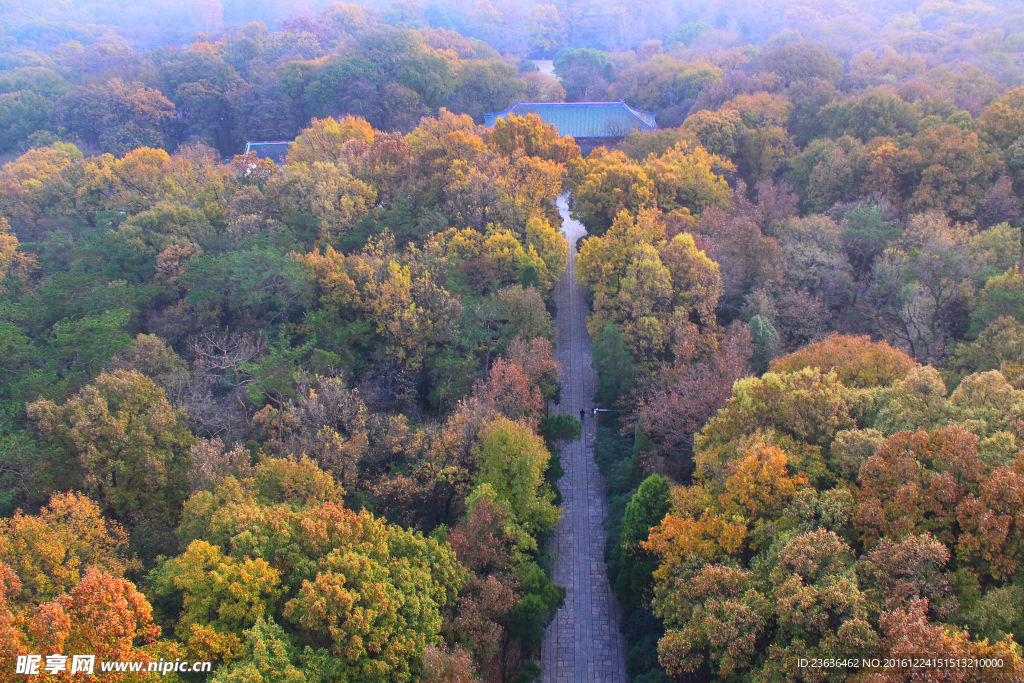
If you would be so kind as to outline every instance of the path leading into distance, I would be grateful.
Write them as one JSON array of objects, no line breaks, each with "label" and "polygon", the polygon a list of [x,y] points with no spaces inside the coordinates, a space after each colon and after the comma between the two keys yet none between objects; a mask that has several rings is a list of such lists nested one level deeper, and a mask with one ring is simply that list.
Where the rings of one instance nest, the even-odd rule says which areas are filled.
[{"label": "path leading into distance", "polygon": [[578,419],[581,407],[586,411],[583,439],[562,448],[562,463],[565,473],[558,483],[562,494],[563,516],[556,529],[553,582],[567,589],[566,601],[545,633],[541,666],[544,683],[627,683],[624,640],[619,631],[621,613],[607,578],[603,556],[605,533],[602,526],[608,507],[605,483],[593,458],[593,442],[596,430],[592,412],[596,378],[591,362],[590,338],[585,325],[588,312],[582,287],[576,283],[575,241],[587,232],[581,223],[570,219],[564,196],[557,201],[563,220],[563,233],[570,244],[572,253],[567,272],[555,289],[558,304],[556,357],[562,368],[561,403],[557,409]]}]

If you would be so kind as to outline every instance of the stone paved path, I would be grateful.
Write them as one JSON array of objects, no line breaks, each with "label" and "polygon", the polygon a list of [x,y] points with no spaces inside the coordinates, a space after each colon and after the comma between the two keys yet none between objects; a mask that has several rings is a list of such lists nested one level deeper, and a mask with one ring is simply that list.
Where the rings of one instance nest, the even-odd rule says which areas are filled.
[{"label": "stone paved path", "polygon": [[[624,641],[619,631],[620,611],[608,581],[603,556],[605,534],[602,525],[608,507],[604,481],[593,459],[593,440],[596,429],[592,412],[596,378],[591,366],[590,338],[585,325],[587,310],[582,289],[575,281],[575,259],[571,256],[568,271],[556,288],[558,306],[557,325],[557,358],[563,370],[560,411],[578,418],[581,407],[586,410],[583,439],[563,448],[562,463],[565,473],[559,483],[562,494],[563,517],[556,528],[553,582],[567,589],[566,602],[545,633],[542,660],[543,683],[627,683]],[[574,257],[576,240],[587,231],[581,224],[569,218],[565,199],[560,197],[558,205],[563,218],[563,232],[571,245]]]}]

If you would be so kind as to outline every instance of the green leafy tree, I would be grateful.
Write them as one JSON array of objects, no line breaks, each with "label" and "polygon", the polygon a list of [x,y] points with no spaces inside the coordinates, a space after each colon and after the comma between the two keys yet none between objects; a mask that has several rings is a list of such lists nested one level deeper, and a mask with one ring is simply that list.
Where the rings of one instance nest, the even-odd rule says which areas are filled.
[{"label": "green leafy tree", "polygon": [[912,218],[899,247],[891,247],[875,261],[867,294],[860,309],[875,326],[894,344],[905,349],[915,359],[925,361],[940,359],[944,356],[955,330],[966,322],[959,319],[971,293],[972,283],[978,264],[970,257],[968,232],[961,226],[953,226],[945,216],[934,211]]},{"label": "green leafy tree", "polygon": [[648,606],[653,593],[653,573],[657,567],[657,558],[644,549],[643,545],[648,539],[650,529],[660,524],[670,509],[669,493],[671,486],[669,480],[662,476],[655,474],[646,478],[630,499],[623,516],[618,551],[618,573],[615,578],[614,586],[619,603],[624,610],[642,609]]},{"label": "green leafy tree", "polygon": [[47,114],[52,105],[46,98],[31,90],[23,90],[15,92],[6,92],[0,95],[0,152],[7,153],[13,152],[25,145],[29,136],[36,131],[45,127]]},{"label": "green leafy tree", "polygon": [[615,405],[622,396],[631,389],[637,377],[636,363],[624,342],[621,334],[615,325],[606,325],[603,329],[601,335],[592,345],[593,365],[598,372],[598,383],[595,399],[601,406],[608,408]]},{"label": "green leafy tree", "polygon": [[171,406],[162,389],[150,379],[134,371],[116,371],[110,374],[103,373],[92,383],[60,405],[46,399],[30,404],[27,409],[28,417],[36,422],[41,442],[47,450],[46,487],[52,490],[79,488],[88,492],[99,501],[104,510],[126,526],[132,535],[132,545],[148,558],[173,544],[171,531],[178,521],[187,492],[188,450],[195,439],[185,426],[185,414]]},{"label": "green leafy tree", "polygon": [[447,106],[456,113],[467,113],[480,121],[485,113],[500,111],[521,98],[525,91],[525,84],[517,78],[518,74],[513,66],[502,61],[465,60],[458,62],[454,88]]},{"label": "green leafy tree", "polygon": [[223,554],[220,549],[203,541],[192,541],[183,554],[163,563],[150,574],[149,582],[157,598],[177,594],[182,596],[182,609],[175,628],[177,637],[188,646],[191,654],[197,658],[206,658],[229,662],[242,656],[241,632],[258,626],[261,620],[273,614],[280,596],[280,573],[261,558],[236,560]]},{"label": "green leafy tree", "polygon": [[204,255],[191,259],[180,281],[188,290],[187,301],[201,310],[210,309],[222,311],[226,322],[241,328],[253,328],[278,323],[287,323],[299,300],[305,284],[305,273],[295,259],[272,248],[256,248],[228,252],[222,255]]},{"label": "green leafy tree", "polygon": [[304,92],[306,110],[317,116],[347,113],[364,118],[376,127],[387,130],[396,128],[411,129],[419,119],[444,103],[453,90],[456,80],[456,71],[448,57],[424,44],[421,35],[410,30],[379,26],[361,32],[356,39],[356,50],[354,56],[330,58]]},{"label": "green leafy tree", "polygon": [[920,117],[914,106],[904,101],[893,92],[882,89],[873,89],[847,102],[829,104],[821,110],[820,115],[830,136],[837,139],[845,135],[849,135],[858,139],[863,143],[878,137],[888,137],[893,138],[906,133],[916,134]]},{"label": "green leafy tree", "polygon": [[[27,398],[40,395],[60,398],[77,389],[90,379],[99,369],[117,353],[128,348],[132,338],[123,330],[129,325],[130,311],[126,309],[104,311],[99,315],[86,315],[58,320],[37,343],[39,350],[30,352],[26,349],[24,359],[33,361],[37,369],[22,368],[22,380],[14,383],[15,390]],[[38,368],[38,360],[42,360],[42,367]]]},{"label": "green leafy tree", "polygon": [[787,85],[794,81],[806,80],[810,78],[819,78],[837,85],[842,77],[844,70],[842,60],[823,45],[800,43],[791,43],[770,49],[761,55],[758,65],[760,70],[779,74]]},{"label": "green leafy tree", "polygon": [[215,683],[305,683],[307,679],[304,673],[296,664],[298,657],[292,644],[283,628],[269,619],[259,619],[253,627],[245,632],[245,655],[234,667],[220,667],[212,680]]},{"label": "green leafy tree", "polygon": [[554,496],[545,479],[550,454],[539,436],[534,435],[531,430],[506,418],[497,418],[485,426],[480,433],[475,453],[479,469],[478,482],[492,487],[499,501],[508,506],[514,520],[533,536],[552,531],[559,517],[559,512],[552,502]]},{"label": "green leafy tree", "polygon": [[948,367],[949,371],[959,378],[971,373],[997,369],[1020,389],[1024,380],[1024,326],[1015,318],[1003,316],[996,319],[985,327],[974,342],[960,344],[955,350]]},{"label": "green leafy tree", "polygon": [[992,323],[998,318],[1011,317],[1019,322],[1024,320],[1024,271],[1017,265],[1003,274],[991,278],[986,282],[983,290],[980,294],[976,307],[972,312],[972,320],[976,328],[981,328]]},{"label": "green leafy tree", "polygon": [[604,52],[588,48],[579,48],[566,51],[554,63],[555,72],[566,90],[568,101],[602,101],[606,99],[608,89],[613,77],[613,67]]},{"label": "green leafy tree", "polygon": [[157,90],[138,83],[127,83],[119,78],[113,78],[102,84],[77,86],[69,91],[53,106],[53,117],[64,127],[79,134],[88,142],[99,145],[106,151],[121,153],[141,147],[160,147],[167,143],[161,126],[174,117],[174,104]]}]

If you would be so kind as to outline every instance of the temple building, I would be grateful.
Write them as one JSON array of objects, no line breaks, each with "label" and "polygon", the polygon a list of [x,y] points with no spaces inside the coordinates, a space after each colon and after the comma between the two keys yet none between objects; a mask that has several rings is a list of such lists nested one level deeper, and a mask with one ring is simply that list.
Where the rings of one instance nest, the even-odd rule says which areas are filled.
[{"label": "temple building", "polygon": [[484,123],[489,129],[500,119],[512,114],[524,116],[531,113],[538,115],[544,122],[554,125],[561,136],[573,137],[585,153],[599,146],[612,147],[622,140],[632,131],[649,132],[657,129],[654,113],[633,108],[621,101],[615,102],[538,103],[525,103],[518,101],[506,110],[484,115]]}]

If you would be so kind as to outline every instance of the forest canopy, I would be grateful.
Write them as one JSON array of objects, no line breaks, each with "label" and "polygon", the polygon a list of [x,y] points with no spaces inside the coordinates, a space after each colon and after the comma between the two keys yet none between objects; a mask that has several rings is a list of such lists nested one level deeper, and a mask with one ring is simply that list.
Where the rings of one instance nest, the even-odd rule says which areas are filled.
[{"label": "forest canopy", "polygon": [[[638,683],[710,681],[913,681],[914,671],[800,670],[799,658],[898,657],[913,651],[1024,664],[1024,274],[1024,12],[1010,0],[706,3],[455,0],[427,5],[263,2],[0,2],[0,630],[0,667],[31,651],[92,652],[102,659],[212,661],[212,682],[536,681],[544,633],[568,595],[553,579],[564,447],[583,437],[607,483],[606,576],[621,608],[627,672]],[[654,114],[659,128],[587,152],[534,114],[481,123],[516,102],[620,101]],[[571,276],[585,295],[599,420],[562,404],[558,283]],[[243,150],[257,140],[293,142],[279,163]],[[567,217],[583,223],[587,235],[571,246],[562,231]],[[948,680],[1002,680],[991,670]]]}]

